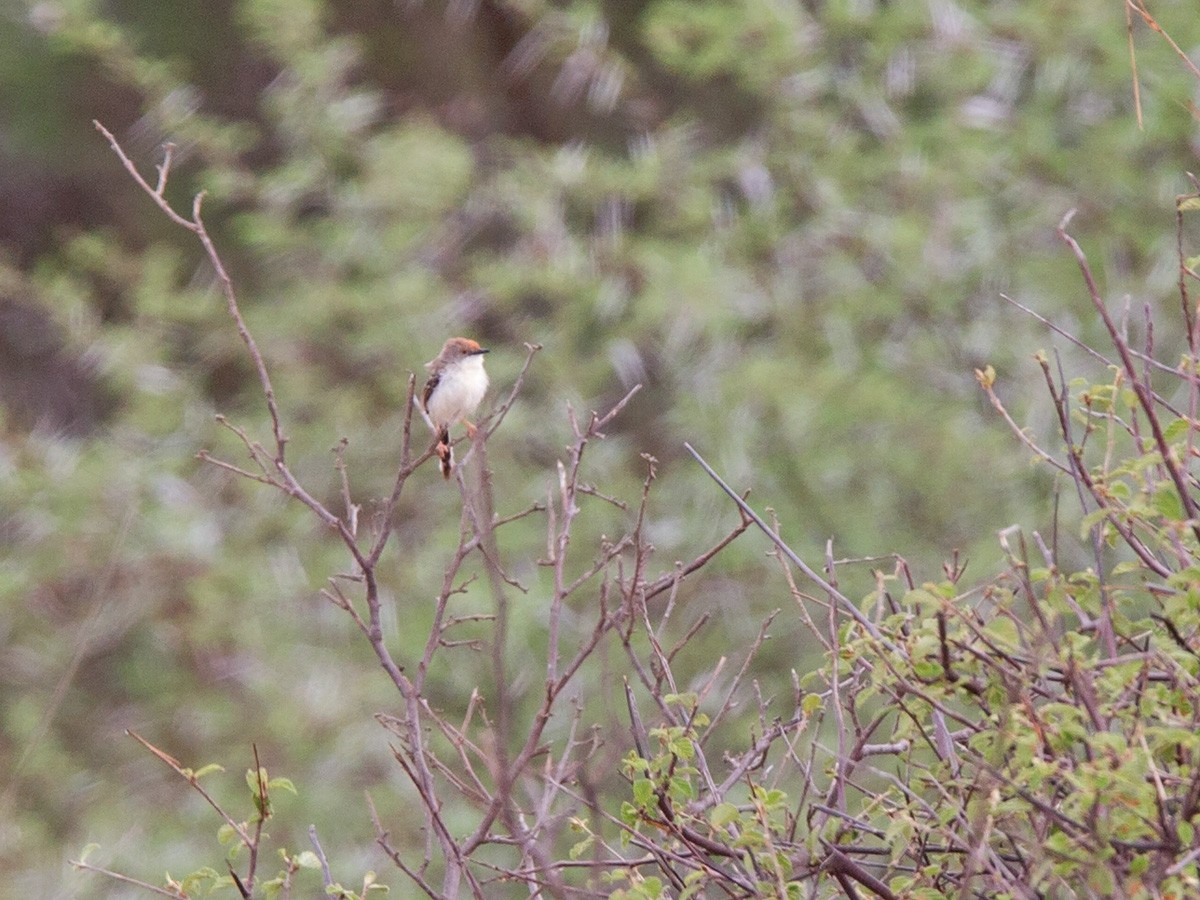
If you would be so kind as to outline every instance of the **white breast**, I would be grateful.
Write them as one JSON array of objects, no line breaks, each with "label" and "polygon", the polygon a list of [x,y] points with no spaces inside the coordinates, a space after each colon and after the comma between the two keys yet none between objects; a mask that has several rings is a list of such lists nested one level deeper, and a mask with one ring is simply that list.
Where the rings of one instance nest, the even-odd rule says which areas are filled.
[{"label": "white breast", "polygon": [[471,415],[482,401],[489,383],[481,355],[467,357],[443,373],[430,398],[427,411],[431,419],[438,425],[451,425]]}]

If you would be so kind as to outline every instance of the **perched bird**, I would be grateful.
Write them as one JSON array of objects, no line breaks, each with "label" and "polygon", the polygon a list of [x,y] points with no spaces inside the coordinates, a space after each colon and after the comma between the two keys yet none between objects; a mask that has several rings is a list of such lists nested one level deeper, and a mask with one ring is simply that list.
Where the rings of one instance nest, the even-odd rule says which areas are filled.
[{"label": "perched bird", "polygon": [[438,356],[425,365],[430,374],[423,393],[422,404],[435,429],[438,443],[437,452],[443,477],[449,479],[454,464],[448,428],[460,421],[464,421],[469,436],[474,437],[477,428],[466,418],[474,412],[485,395],[489,382],[483,363],[483,354],[490,352],[473,340],[461,337],[454,337],[447,340]]}]

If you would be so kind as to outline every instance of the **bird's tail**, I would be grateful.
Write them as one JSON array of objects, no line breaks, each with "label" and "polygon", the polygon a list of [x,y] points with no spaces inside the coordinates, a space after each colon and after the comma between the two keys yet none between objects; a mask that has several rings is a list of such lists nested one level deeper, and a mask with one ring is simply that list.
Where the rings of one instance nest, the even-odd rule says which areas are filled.
[{"label": "bird's tail", "polygon": [[444,479],[449,479],[453,468],[453,453],[450,441],[449,431],[448,427],[442,427],[438,433],[437,454],[439,458],[440,468]]}]

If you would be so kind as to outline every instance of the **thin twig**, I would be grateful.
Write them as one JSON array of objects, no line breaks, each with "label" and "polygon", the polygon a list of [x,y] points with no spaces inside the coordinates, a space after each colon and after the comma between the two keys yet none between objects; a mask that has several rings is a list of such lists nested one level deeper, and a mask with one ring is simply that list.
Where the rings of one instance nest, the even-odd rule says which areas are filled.
[{"label": "thin twig", "polygon": [[801,571],[844,608],[866,631],[869,635],[888,649],[903,657],[901,649],[881,633],[876,625],[861,612],[854,603],[804,562],[766,523],[741,496],[728,485],[690,444],[685,442],[684,447],[704,470],[738,506],[742,513],[757,525],[772,541]]}]

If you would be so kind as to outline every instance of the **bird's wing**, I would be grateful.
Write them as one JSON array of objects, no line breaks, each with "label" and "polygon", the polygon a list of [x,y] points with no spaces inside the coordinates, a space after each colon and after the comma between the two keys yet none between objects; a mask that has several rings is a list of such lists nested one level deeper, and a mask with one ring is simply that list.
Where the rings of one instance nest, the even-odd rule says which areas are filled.
[{"label": "bird's wing", "polygon": [[433,392],[441,380],[441,373],[435,373],[430,376],[425,386],[422,397],[422,405],[428,413],[428,404]]}]

